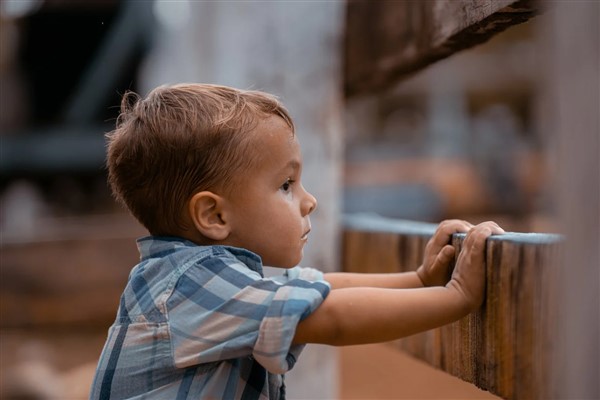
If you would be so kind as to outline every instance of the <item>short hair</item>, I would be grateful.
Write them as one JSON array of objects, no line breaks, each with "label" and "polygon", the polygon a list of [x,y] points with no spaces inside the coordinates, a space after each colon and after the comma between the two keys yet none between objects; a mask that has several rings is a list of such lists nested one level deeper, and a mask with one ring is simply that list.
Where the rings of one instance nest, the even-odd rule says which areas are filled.
[{"label": "short hair", "polygon": [[161,86],[151,91],[145,99],[132,92],[126,92],[122,98],[121,111],[116,123],[116,129],[106,135],[108,180],[115,198],[127,207],[136,219],[153,235],[174,235],[187,228],[184,215],[188,202],[195,193],[206,190],[226,192],[230,189],[233,178],[245,168],[250,167],[258,155],[255,148],[251,146],[251,132],[261,120],[273,115],[281,117],[294,133],[294,126],[289,113],[275,96],[260,91],[242,90],[224,86],[205,84],[180,84],[169,86]]}]

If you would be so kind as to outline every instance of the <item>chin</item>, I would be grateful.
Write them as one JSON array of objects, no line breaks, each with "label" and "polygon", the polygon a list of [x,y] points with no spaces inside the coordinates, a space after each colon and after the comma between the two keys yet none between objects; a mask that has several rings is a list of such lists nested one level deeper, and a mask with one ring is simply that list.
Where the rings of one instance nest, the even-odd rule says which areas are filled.
[{"label": "chin", "polygon": [[281,266],[281,268],[290,269],[295,267],[299,265],[300,260],[296,261],[294,261],[286,263],[285,264]]},{"label": "chin", "polygon": [[[289,252],[287,257],[277,257],[279,258],[274,257],[270,259],[263,257],[263,264],[266,266],[288,269],[295,267],[299,265],[303,258],[303,249],[298,252]],[[291,256],[293,254],[296,256]]]},{"label": "chin", "polygon": [[300,262],[302,258],[303,257],[300,257],[296,259],[290,259],[271,265],[279,268],[290,269],[297,266]]}]

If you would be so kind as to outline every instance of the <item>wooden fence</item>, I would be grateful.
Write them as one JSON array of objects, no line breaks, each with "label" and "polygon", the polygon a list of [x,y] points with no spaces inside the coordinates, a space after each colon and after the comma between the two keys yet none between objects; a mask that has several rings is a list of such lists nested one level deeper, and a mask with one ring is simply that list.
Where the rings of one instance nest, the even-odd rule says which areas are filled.
[{"label": "wooden fence", "polygon": [[[526,233],[509,233],[488,238],[486,254],[487,279],[485,303],[480,310],[452,324],[393,342],[394,346],[415,356],[434,366],[505,399],[524,399],[547,398],[547,383],[551,373],[550,367],[553,325],[556,321],[553,317],[552,295],[556,276],[553,261],[557,256],[562,240],[560,235]],[[435,225],[422,223],[385,219],[380,217],[358,215],[345,217],[343,240],[343,269],[348,272],[383,273],[408,271],[416,269],[422,260],[424,248],[435,229]],[[465,234],[454,234],[452,243],[460,249]]]}]

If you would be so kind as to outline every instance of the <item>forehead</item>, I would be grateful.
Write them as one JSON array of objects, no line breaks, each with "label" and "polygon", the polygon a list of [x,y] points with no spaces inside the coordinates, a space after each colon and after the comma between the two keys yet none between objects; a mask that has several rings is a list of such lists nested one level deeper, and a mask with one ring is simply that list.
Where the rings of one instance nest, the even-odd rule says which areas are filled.
[{"label": "forehead", "polygon": [[274,115],[269,115],[259,121],[253,133],[257,135],[257,139],[259,139],[270,136],[279,135],[290,138],[291,139],[295,139],[295,136],[290,126],[286,123],[284,119],[278,116]]},{"label": "forehead", "polygon": [[271,116],[261,121],[260,121],[252,133],[253,137],[254,147],[259,164],[272,168],[278,166],[278,164],[288,164],[291,160],[300,163],[301,156],[300,147],[295,134],[286,122],[281,118],[277,116]]}]

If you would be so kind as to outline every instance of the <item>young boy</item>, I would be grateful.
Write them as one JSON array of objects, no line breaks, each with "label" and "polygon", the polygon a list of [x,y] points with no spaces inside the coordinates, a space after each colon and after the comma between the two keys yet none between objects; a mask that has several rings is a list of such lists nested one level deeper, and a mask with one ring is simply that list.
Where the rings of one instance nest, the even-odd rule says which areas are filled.
[{"label": "young boy", "polygon": [[[305,343],[320,343],[338,346],[391,340],[453,322],[479,307],[483,300],[485,238],[504,231],[491,221],[474,227],[465,221],[452,220],[442,223],[427,246],[423,263],[415,272],[392,274],[322,273],[313,269],[298,267],[311,227],[309,218],[318,201],[301,185],[302,159],[292,120],[284,107],[270,94],[212,85],[186,84],[157,88],[142,100],[133,93],[125,94],[116,129],[108,135],[108,160],[109,180],[115,195],[148,230],[151,236],[137,240],[142,261],[133,269],[121,299],[120,307],[101,356],[91,392],[92,399],[284,399],[283,374],[293,367]],[[454,256],[454,248],[448,244],[453,232],[468,232],[451,279],[447,282],[448,267]],[[262,265],[284,268],[282,277],[264,278]]]}]

